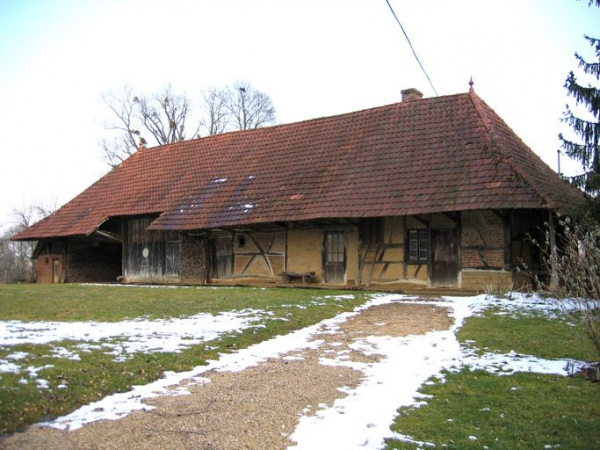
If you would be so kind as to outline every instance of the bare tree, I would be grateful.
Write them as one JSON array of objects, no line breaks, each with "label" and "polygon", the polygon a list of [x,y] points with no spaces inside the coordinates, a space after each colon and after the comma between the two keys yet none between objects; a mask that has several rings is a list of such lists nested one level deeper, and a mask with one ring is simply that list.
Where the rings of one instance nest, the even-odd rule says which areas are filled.
[{"label": "bare tree", "polygon": [[228,97],[227,96],[227,90],[210,87],[202,96],[202,107],[205,117],[202,122],[203,127],[209,135],[213,135],[223,133],[227,128],[230,122],[230,117],[229,112],[226,106]]},{"label": "bare tree", "polygon": [[25,205],[19,209],[14,209],[11,215],[11,220],[8,228],[0,237],[0,283],[17,282],[32,282],[35,278],[35,267],[32,258],[34,250],[36,246],[36,242],[26,241],[11,241],[10,237],[30,226],[36,221],[53,213],[56,209],[56,202],[47,205],[42,203]]},{"label": "bare tree", "polygon": [[[172,143],[199,136],[200,128],[210,135],[219,134],[226,131],[252,129],[275,123],[275,109],[269,96],[254,88],[248,81],[237,81],[232,87],[210,88],[201,95],[200,111],[194,111],[192,103],[186,95],[175,92],[169,84],[161,91],[150,96],[140,94],[136,95],[131,87],[125,87],[118,93],[106,93],[101,97],[108,108],[111,119],[103,127],[113,135],[110,139],[104,139],[100,141],[106,161],[113,167],[119,164],[148,143],[147,138],[151,139],[153,144],[162,145]],[[192,127],[188,128],[189,123],[194,123]]]},{"label": "bare tree", "polygon": [[148,143],[145,136],[153,138],[155,144],[160,145],[172,143],[195,137],[199,131],[199,126],[188,136],[186,128],[187,123],[191,118],[191,106],[190,101],[185,94],[176,93],[171,86],[167,85],[162,90],[150,96],[142,95],[135,95],[131,87],[125,87],[117,94],[111,92],[101,95],[111,114],[112,120],[104,124],[104,128],[116,134],[110,140],[104,139],[100,142],[107,162],[113,167],[119,164]]},{"label": "bare tree", "polygon": [[133,154],[137,150],[142,138],[141,133],[135,125],[136,120],[135,113],[135,104],[133,92],[131,87],[125,86],[118,95],[112,92],[102,94],[102,98],[111,113],[113,121],[104,123],[104,129],[118,134],[109,140],[102,139],[101,143],[107,162],[113,167],[117,165]]},{"label": "bare tree", "polygon": [[[136,110],[138,119],[140,120],[144,127],[154,138],[159,145],[167,144],[181,141],[186,139],[186,123],[189,117],[190,111],[190,100],[183,94],[174,93],[172,88],[169,84],[161,92],[157,93],[150,97],[142,96],[132,98],[134,102],[138,107]],[[194,137],[198,134],[199,128],[198,126],[190,137]]]},{"label": "bare tree", "polygon": [[232,88],[227,88],[227,98],[226,107],[236,128],[240,130],[255,129],[267,125],[275,123],[276,113],[270,97],[266,94],[256,89],[248,81],[236,81]]}]

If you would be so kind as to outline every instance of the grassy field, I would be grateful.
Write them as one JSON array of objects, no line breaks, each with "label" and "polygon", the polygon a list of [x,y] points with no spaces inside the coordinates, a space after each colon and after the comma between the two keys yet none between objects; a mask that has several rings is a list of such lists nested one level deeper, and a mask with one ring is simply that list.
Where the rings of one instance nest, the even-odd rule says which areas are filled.
[{"label": "grassy field", "polygon": [[[531,449],[560,448],[574,450],[600,449],[600,383],[593,383],[581,376],[568,377],[530,373],[518,373],[511,375],[499,375],[481,371],[472,371],[467,368],[458,372],[444,373],[444,380],[432,379],[430,385],[424,385],[421,391],[426,397],[424,406],[403,408],[391,429],[416,441],[432,443],[438,448],[475,449]],[[479,317],[470,317],[458,334],[459,340],[468,345],[490,352],[507,353],[513,351],[548,359],[568,358],[582,360],[594,358],[593,348],[576,326],[578,319],[576,315],[565,314],[558,317],[548,318],[538,314],[503,315],[492,308]],[[412,449],[421,448],[416,444],[389,439],[386,449]]]},{"label": "grassy field", "polygon": [[[0,360],[11,354],[20,353],[25,356],[16,361],[23,369],[20,373],[0,373],[0,434],[14,432],[34,423],[63,415],[111,393],[128,391],[132,385],[148,383],[161,377],[163,371],[184,371],[205,363],[207,359],[215,359],[217,354],[243,348],[266,339],[314,324],[322,320],[353,309],[368,298],[364,295],[330,291],[295,289],[191,288],[168,288],[61,285],[0,285],[0,320],[77,322],[85,321],[116,322],[138,318],[165,319],[191,316],[200,313],[216,314],[223,311],[238,311],[250,308],[267,312],[255,326],[238,333],[229,333],[216,340],[192,346],[178,353],[135,353],[124,361],[116,361],[114,355],[104,348],[95,348],[82,351],[78,346],[81,342],[62,341],[49,344],[26,344],[0,347]],[[26,374],[29,367],[36,368],[38,377],[49,381],[48,389],[39,389],[35,382],[27,382],[31,377]],[[81,360],[74,360],[55,356],[57,347],[76,354]],[[343,300],[334,296],[344,294]]]},{"label": "grassy field", "polygon": [[[112,393],[128,391],[131,386],[157,380],[164,371],[185,371],[216,357],[218,353],[232,351],[313,324],[364,303],[369,295],[357,293],[294,289],[192,288],[165,288],[59,285],[0,286],[0,320],[73,322],[90,321],[110,323],[142,318],[150,320],[187,317],[202,313],[217,314],[224,311],[260,310],[267,313],[257,317],[255,325],[240,332],[226,333],[217,339],[190,346],[177,353],[134,353],[121,362],[106,348],[98,347],[81,352],[81,342],[67,341],[9,346],[0,346],[0,362],[10,355],[21,354],[16,361],[23,369],[21,373],[0,373],[0,434],[6,434],[40,421],[54,418]],[[465,369],[443,373],[443,381],[435,377],[421,389],[426,405],[402,408],[392,430],[418,441],[433,443],[439,448],[474,449],[511,449],[552,448],[585,449],[600,448],[600,383],[592,383],[584,378],[528,373],[501,375]],[[522,311],[506,314],[496,308],[490,308],[479,316],[468,318],[457,335],[464,345],[482,352],[516,352],[548,359],[559,358],[589,360],[594,358],[593,349],[578,330],[578,316],[564,313],[553,316]],[[386,449],[417,449],[419,445],[389,439]],[[22,381],[35,378],[26,372],[34,367],[38,377],[48,380],[48,389],[41,389],[33,382]],[[57,347],[79,355],[79,361],[56,356]]]}]

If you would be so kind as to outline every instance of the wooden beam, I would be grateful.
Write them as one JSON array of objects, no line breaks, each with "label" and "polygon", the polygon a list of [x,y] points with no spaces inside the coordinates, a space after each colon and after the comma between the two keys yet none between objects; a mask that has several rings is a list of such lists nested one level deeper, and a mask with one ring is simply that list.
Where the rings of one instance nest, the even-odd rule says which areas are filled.
[{"label": "wooden beam", "polygon": [[272,276],[273,275],[274,275],[273,269],[271,265],[270,261],[268,257],[265,253],[260,244],[252,235],[248,233],[247,235],[253,242],[256,246],[263,258]]},{"label": "wooden beam", "polygon": [[458,226],[460,222],[459,213],[444,212],[443,215],[444,215],[454,222],[455,225]]},{"label": "wooden beam", "polygon": [[370,244],[366,244],[364,252],[360,255],[359,256],[359,272],[358,276],[359,284],[362,282],[362,278],[363,272],[365,265],[366,259],[370,248]]},{"label": "wooden beam", "polygon": [[378,257],[380,249],[380,245],[377,245],[375,252],[374,258],[372,263],[368,279],[366,285],[368,288],[370,284],[371,283],[374,270],[376,263],[379,258]]},{"label": "wooden beam", "polygon": [[428,229],[430,226],[430,221],[426,219],[423,219],[416,215],[415,216],[411,216],[411,217],[427,227]]},{"label": "wooden beam", "polygon": [[123,239],[118,235],[117,234],[106,231],[95,230],[95,233],[105,238],[121,243],[123,242]]}]

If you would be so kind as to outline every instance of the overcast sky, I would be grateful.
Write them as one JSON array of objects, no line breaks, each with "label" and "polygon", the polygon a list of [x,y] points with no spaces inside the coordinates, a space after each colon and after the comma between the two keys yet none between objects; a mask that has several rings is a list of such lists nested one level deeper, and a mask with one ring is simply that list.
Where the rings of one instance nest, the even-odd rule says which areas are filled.
[{"label": "overcast sky", "polygon": [[[11,210],[33,202],[64,204],[109,170],[97,141],[104,135],[101,125],[105,112],[100,93],[127,85],[148,94],[170,83],[196,101],[207,86],[221,86],[242,78],[270,95],[277,110],[279,124],[346,112],[398,102],[401,89],[415,87],[429,97],[435,95],[416,61],[385,0],[218,0],[0,0],[0,223],[7,223]],[[593,54],[583,35],[600,35],[600,9],[587,7],[588,0],[390,0],[439,96],[466,92],[473,76],[475,91],[507,122],[528,145],[556,170],[559,132],[567,129],[559,122],[567,100],[563,85],[568,72],[576,68],[575,50],[590,58]],[[563,173],[577,170],[563,158]]]}]

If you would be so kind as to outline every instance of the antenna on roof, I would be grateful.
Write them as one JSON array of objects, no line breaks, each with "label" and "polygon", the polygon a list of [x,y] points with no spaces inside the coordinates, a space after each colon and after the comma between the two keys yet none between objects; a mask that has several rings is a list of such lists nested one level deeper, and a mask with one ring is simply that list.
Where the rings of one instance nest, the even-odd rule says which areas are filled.
[{"label": "antenna on roof", "polygon": [[472,75],[470,78],[469,85],[470,86],[469,90],[471,93],[474,89],[473,88],[474,83]]}]

